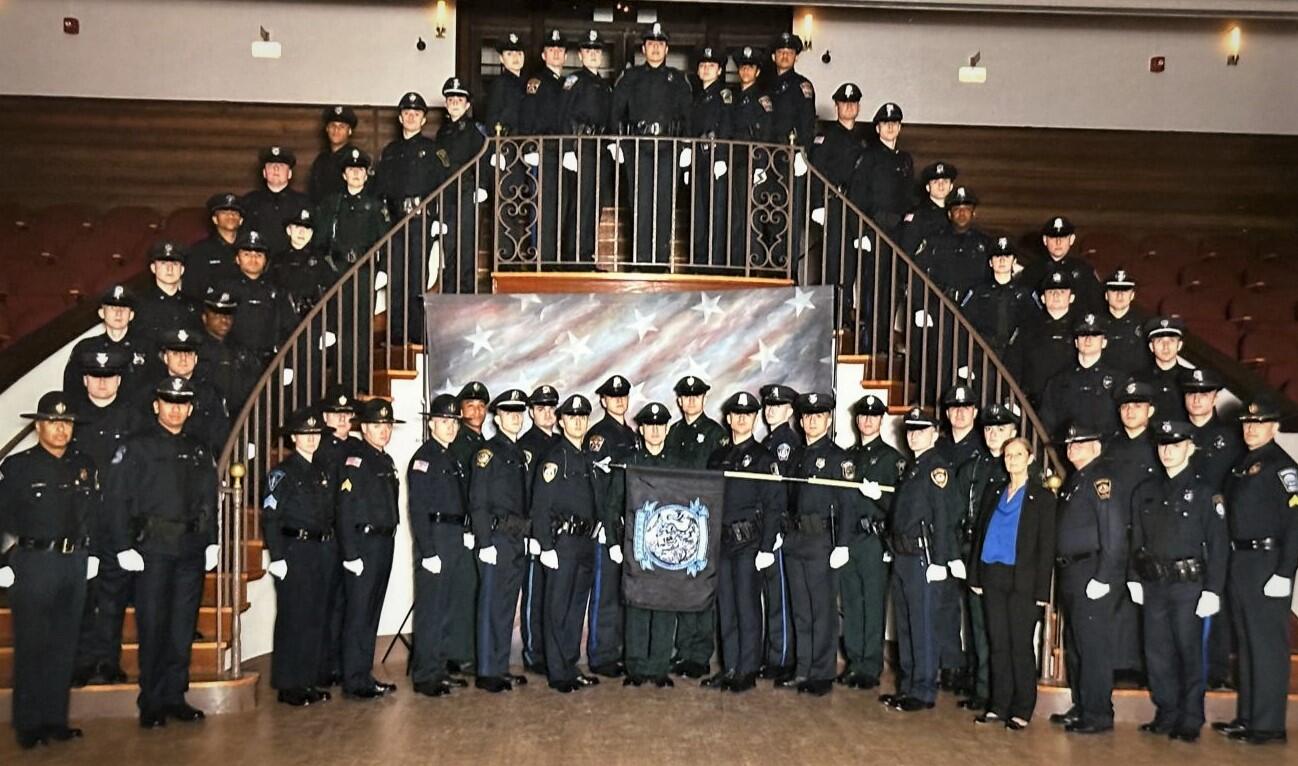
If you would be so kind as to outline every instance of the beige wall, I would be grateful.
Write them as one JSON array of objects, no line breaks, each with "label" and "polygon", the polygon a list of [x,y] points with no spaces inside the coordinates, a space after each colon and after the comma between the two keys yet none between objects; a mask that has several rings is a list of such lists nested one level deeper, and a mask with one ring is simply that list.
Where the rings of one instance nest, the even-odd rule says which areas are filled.
[{"label": "beige wall", "polygon": [[[177,0],[0,0],[0,93],[9,94],[264,102],[394,104],[407,89],[421,90],[430,102],[440,102],[439,91],[454,65],[454,2],[448,2],[446,38],[434,39],[434,2],[373,4],[355,0],[322,3]],[[263,26],[283,45],[280,60],[253,59],[249,47]],[[64,35],[61,21],[66,15],[81,19],[80,35]],[[423,53],[415,49],[419,35],[429,44]]]}]

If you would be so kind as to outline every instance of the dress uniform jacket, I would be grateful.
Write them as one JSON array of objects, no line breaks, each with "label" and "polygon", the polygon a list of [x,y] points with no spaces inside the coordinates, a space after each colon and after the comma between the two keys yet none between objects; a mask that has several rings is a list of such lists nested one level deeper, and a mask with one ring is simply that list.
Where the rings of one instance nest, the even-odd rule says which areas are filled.
[{"label": "dress uniform jacket", "polygon": [[1061,272],[1071,276],[1073,294],[1077,296],[1072,309],[1083,314],[1088,313],[1105,314],[1104,290],[1096,276],[1094,268],[1084,260],[1070,255],[1056,261],[1047,254],[1027,265],[1022,273],[1021,279],[1036,290],[1051,273]]},{"label": "dress uniform jacket", "polygon": [[228,242],[218,233],[214,232],[206,238],[189,247],[185,260],[185,270],[182,285],[182,292],[196,301],[202,301],[209,287],[213,287],[237,275],[238,271],[235,259],[237,251],[233,241]]},{"label": "dress uniform jacket", "polygon": [[611,110],[612,122],[623,134],[646,136],[676,136],[691,135],[693,131],[690,123],[691,89],[687,79],[679,69],[664,65],[653,67],[643,64],[625,70],[614,85]]},{"label": "dress uniform jacket", "polygon": [[1075,362],[1071,367],[1057,373],[1048,380],[1041,397],[1041,419],[1048,431],[1053,434],[1069,423],[1084,424],[1103,434],[1112,432],[1120,426],[1114,392],[1121,383],[1117,372],[1106,365],[1102,357],[1088,368]]},{"label": "dress uniform jacket", "polygon": [[812,142],[816,133],[815,91],[811,81],[793,69],[776,76],[769,93],[774,109],[772,125],[773,140],[780,144],[793,144],[805,148]]},{"label": "dress uniform jacket", "polygon": [[1072,334],[1073,312],[1069,310],[1057,319],[1044,312],[1025,318],[1025,324],[1010,342],[1006,361],[1011,373],[1032,401],[1039,402],[1048,380],[1057,373],[1068,368],[1077,356]]},{"label": "dress uniform jacket", "polygon": [[171,295],[166,294],[154,283],[143,291],[135,308],[135,316],[131,323],[132,330],[137,333],[140,341],[149,344],[156,344],[164,333],[178,329],[185,329],[195,333],[201,331],[201,322],[197,303],[182,292]]},{"label": "dress uniform jacket", "polygon": [[493,81],[488,91],[485,115],[485,124],[492,135],[506,136],[518,132],[521,121],[521,107],[525,93],[525,83],[521,76],[507,70],[503,70]]},{"label": "dress uniform jacket", "polygon": [[1230,472],[1246,451],[1238,424],[1224,422],[1215,412],[1203,426],[1196,426],[1191,422],[1192,435],[1196,450],[1191,459],[1191,469],[1215,492],[1222,492]]},{"label": "dress uniform jacket", "polygon": [[666,439],[666,445],[682,466],[697,469],[706,468],[708,459],[715,450],[728,442],[728,437],[724,428],[705,414],[701,414],[692,423],[682,419],[675,422],[670,426]]},{"label": "dress uniform jacket", "polygon": [[395,466],[390,455],[373,447],[362,439],[348,439],[337,470],[337,532],[343,558],[346,562],[360,556],[360,541],[364,528],[392,532],[399,523],[398,499],[399,487]]},{"label": "dress uniform jacket", "polygon": [[338,149],[331,151],[327,149],[319,153],[314,160],[311,167],[308,186],[308,195],[311,201],[316,204],[330,195],[345,192],[345,182],[343,178],[344,164],[355,146],[349,142]]},{"label": "dress uniform jacket", "polygon": [[130,399],[141,390],[154,382],[157,362],[157,350],[151,343],[143,338],[139,330],[128,330],[120,341],[114,341],[105,333],[80,340],[74,345],[64,370],[62,390],[70,397],[75,398],[85,395],[84,372],[80,361],[86,353],[117,351],[125,354],[129,362],[128,368],[121,373],[121,382],[118,395]]},{"label": "dress uniform jacket", "polygon": [[949,225],[938,230],[936,234],[920,242],[915,251],[916,262],[947,295],[959,297],[972,289],[987,278],[989,273],[988,256],[992,243],[992,238],[977,228],[970,228],[960,233]]},{"label": "dress uniform jacket", "polygon": [[312,207],[311,199],[305,194],[288,187],[278,192],[273,192],[264,187],[248,193],[241,199],[245,211],[244,218],[246,229],[257,231],[263,236],[270,252],[278,252],[288,248],[288,237],[286,231],[287,222],[298,217],[301,211]]},{"label": "dress uniform jacket", "polygon": [[277,285],[265,273],[255,280],[241,273],[236,279],[223,283],[221,290],[227,292],[239,302],[235,312],[233,325],[227,336],[228,340],[244,347],[264,364],[277,352],[280,345],[292,331],[297,322],[297,315],[286,291]]},{"label": "dress uniform jacket", "polygon": [[1002,284],[989,277],[965,293],[960,299],[961,310],[965,317],[997,354],[1003,357],[1008,353],[1008,347],[1016,334],[1022,332],[1025,323],[1040,313],[1031,298],[1031,292],[1016,278]]},{"label": "dress uniform jacket", "polygon": [[[1119,373],[1120,379],[1124,381],[1148,367],[1150,358],[1150,353],[1142,321],[1129,310],[1126,315],[1118,319],[1109,312],[1105,312],[1107,344],[1103,352],[1103,361]],[[1160,418],[1164,415],[1159,413]]]},{"label": "dress uniform jacket", "polygon": [[412,209],[414,204],[430,193],[446,179],[445,166],[437,160],[435,141],[420,132],[410,137],[398,137],[385,146],[376,165],[372,181],[375,193],[386,205],[392,221],[400,220]]},{"label": "dress uniform jacket", "polygon": [[379,198],[372,193],[368,185],[355,195],[346,190],[326,197],[317,208],[317,236],[321,239],[325,254],[333,258],[338,271],[343,271],[373,246],[388,230],[390,223],[387,210]]}]

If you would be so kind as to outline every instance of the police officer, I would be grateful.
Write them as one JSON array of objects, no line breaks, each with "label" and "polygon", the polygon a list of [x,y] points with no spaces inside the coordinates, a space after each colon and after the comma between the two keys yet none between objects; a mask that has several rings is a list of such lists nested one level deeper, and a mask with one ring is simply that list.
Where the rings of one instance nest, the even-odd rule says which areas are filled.
[{"label": "police officer", "polygon": [[1131,504],[1131,568],[1136,577],[1127,584],[1133,600],[1143,605],[1146,657],[1150,694],[1156,708],[1155,719],[1141,726],[1142,731],[1188,742],[1197,741],[1204,719],[1204,696],[1206,688],[1203,642],[1212,618],[1220,609],[1226,574],[1228,547],[1224,499],[1190,469],[1190,458],[1195,449],[1188,423],[1162,420],[1153,431],[1164,475],[1144,481],[1133,492]]},{"label": "police officer", "polygon": [[[620,595],[621,573],[619,563],[611,558],[611,548],[602,546],[596,553],[594,565],[594,584],[589,608],[590,620],[594,627],[587,635],[587,655],[592,673],[609,677],[620,677],[624,669],[622,662],[623,614]],[[585,433],[583,448],[598,461],[623,452],[634,446],[637,435],[625,422],[630,390],[628,378],[613,374],[596,391],[605,416]],[[604,527],[601,531],[606,539],[621,539],[613,533],[622,527],[619,522],[615,528]],[[606,494],[614,478],[608,473],[597,479],[604,483]]]},{"label": "police officer", "polygon": [[991,237],[973,225],[978,203],[977,197],[968,187],[958,186],[945,200],[949,224],[922,241],[915,248],[916,263],[933,279],[937,286],[953,296],[960,296],[980,283],[985,277],[993,241]]},{"label": "police officer", "polygon": [[[522,122],[522,105],[526,92],[526,84],[522,77],[526,56],[521,36],[511,31],[497,40],[496,47],[501,65],[500,73],[492,80],[487,97],[485,124],[491,137],[501,138],[518,133]],[[494,175],[489,181],[498,191],[498,198],[505,199],[530,196],[534,193],[529,188],[530,180],[521,161],[519,145],[496,141],[489,159]],[[503,205],[497,205],[496,216],[497,243],[509,243],[509,248],[502,255],[515,255],[514,248],[521,250],[526,237],[527,223],[523,211],[507,211]]]},{"label": "police officer", "polygon": [[236,258],[239,275],[219,285],[219,289],[230,294],[238,303],[229,339],[245,348],[265,367],[297,324],[297,316],[287,292],[266,276],[270,240],[255,230],[248,230],[242,234],[236,246],[238,251]]},{"label": "police officer", "polygon": [[[770,158],[758,153],[751,157],[746,148],[730,145],[726,154],[713,162],[713,176],[729,177],[728,195],[734,209],[744,213],[731,215],[729,242],[729,265],[733,268],[748,266],[776,265],[772,262],[772,242],[761,225],[757,224],[751,215],[757,190],[761,186],[756,177],[758,169],[764,176],[770,166]],[[740,142],[765,143],[774,141],[774,103],[758,83],[761,66],[761,51],[746,45],[733,54],[740,86],[732,91],[733,98],[728,117],[732,139]],[[775,184],[773,178],[766,183]]]},{"label": "police officer", "polygon": [[325,259],[316,236],[316,215],[309,209],[305,208],[285,224],[289,248],[274,255],[270,275],[274,282],[285,291],[292,307],[298,317],[304,317],[339,277],[339,272],[332,261]]},{"label": "police officer", "polygon": [[510,32],[501,37],[495,44],[501,66],[500,72],[492,82],[487,97],[486,115],[485,123],[492,136],[508,136],[518,131],[521,118],[520,112],[525,90],[525,84],[521,76],[526,57],[524,44],[518,33]]},{"label": "police officer", "polygon": [[157,420],[119,446],[106,471],[105,503],[116,511],[107,550],[114,551],[119,567],[136,575],[134,602],[139,644],[139,722],[144,729],[164,726],[168,718],[190,722],[204,719],[204,712],[186,703],[192,645],[206,572],[215,569],[218,557],[216,510],[218,488],[214,457],[203,444],[185,434],[185,424],[192,412],[196,391],[191,381],[173,375],[157,383],[153,408]]},{"label": "police officer", "polygon": [[[185,435],[199,442],[215,455],[223,446],[230,429],[230,418],[225,401],[212,384],[195,376],[199,338],[186,330],[180,329],[165,333],[160,340],[160,353],[166,376],[183,378],[189,383],[193,394],[186,400],[190,405],[190,411],[184,426]],[[154,396],[140,397],[136,404],[138,410],[146,416],[154,410]]]},{"label": "police officer", "polygon": [[[322,436],[313,461],[326,471],[336,487],[348,444],[354,440],[351,434],[356,408],[355,400],[340,386],[331,386],[315,405],[328,430]],[[339,684],[342,680],[342,632],[344,609],[343,579],[340,572],[333,578],[325,609],[323,655],[320,667],[318,686],[327,687]],[[334,563],[340,568],[341,558],[340,552]]]},{"label": "police officer", "polygon": [[978,459],[984,451],[981,435],[976,428],[979,412],[977,394],[971,386],[960,384],[945,390],[942,400],[943,412],[948,427],[940,433],[935,446],[955,471],[967,463]]},{"label": "police officer", "polygon": [[1051,715],[1050,721],[1073,733],[1094,734],[1113,729],[1112,709],[1114,617],[1127,564],[1127,540],[1129,487],[1122,487],[1109,461],[1102,458],[1101,434],[1088,426],[1070,425],[1062,436],[1073,470],[1061,492],[1057,527],[1057,586],[1065,616],[1067,673],[1072,691],[1072,707],[1066,712]]},{"label": "police officer", "polygon": [[[778,680],[794,676],[794,665],[792,625],[787,611],[788,593],[781,533],[780,538],[781,546],[774,551],[775,563],[763,569],[766,628],[764,664],[760,674],[762,678]],[[774,456],[783,475],[789,475],[789,462],[797,449],[803,445],[803,436],[794,428],[793,412],[798,393],[783,384],[767,384],[759,390],[763,406],[763,416],[768,432],[763,444]]]},{"label": "police officer", "polygon": [[35,412],[21,415],[36,422],[37,445],[7,457],[0,467],[0,534],[17,538],[14,546],[0,554],[0,588],[11,588],[8,599],[13,621],[13,677],[12,722],[20,748],[29,749],[52,740],[66,740],[83,735],[80,729],[68,727],[69,694],[77,646],[77,634],[86,595],[86,581],[97,576],[99,559],[91,553],[97,526],[93,517],[100,477],[93,461],[70,443],[77,419],[71,401],[60,391],[43,394]]},{"label": "police officer", "polygon": [[260,363],[244,348],[228,339],[238,302],[229,292],[212,288],[205,297],[201,314],[204,330],[197,340],[198,361],[194,370],[194,377],[211,385],[226,403],[227,410],[233,408],[236,412],[241,409],[261,372]]},{"label": "police officer", "polygon": [[150,269],[155,281],[139,295],[134,308],[135,315],[131,322],[140,339],[146,343],[155,342],[164,331],[182,328],[196,332],[200,329],[197,303],[181,292],[182,279],[185,272],[186,251],[179,245],[170,241],[158,241],[149,250]]},{"label": "police officer", "polygon": [[[821,697],[832,690],[836,674],[838,620],[835,570],[850,561],[849,548],[856,538],[862,510],[859,493],[841,487],[801,483],[790,491],[788,528],[789,532],[784,548],[796,649],[795,677],[776,681],[776,687],[795,688],[799,692]],[[793,478],[822,478],[854,482],[855,466],[848,454],[828,436],[835,404],[832,393],[801,394],[795,404],[807,442],[789,461]]]},{"label": "police officer", "polygon": [[1183,371],[1180,384],[1195,446],[1191,460],[1195,473],[1216,493],[1222,492],[1232,467],[1236,465],[1246,450],[1238,427],[1230,426],[1218,416],[1216,409],[1218,394],[1225,386],[1220,375],[1207,367]]},{"label": "police officer", "polygon": [[600,136],[608,133],[612,94],[611,85],[599,74],[604,62],[604,43],[596,30],[589,30],[577,45],[582,66],[574,73],[564,78],[561,105],[561,120],[563,132],[581,137],[574,141],[565,142],[563,157],[563,235],[560,249],[563,259],[571,263],[593,263],[601,210],[609,198],[614,170],[613,158],[601,151]]},{"label": "police officer", "polygon": [[560,205],[560,175],[562,143],[557,137],[563,134],[562,107],[565,96],[563,69],[569,44],[558,29],[552,29],[547,34],[542,47],[542,64],[527,81],[520,111],[520,129],[523,134],[552,137],[535,143],[529,142],[521,148],[523,162],[530,167],[538,202],[534,202],[536,222],[532,233],[534,253],[544,262],[555,262],[559,259]]},{"label": "police officer", "polygon": [[867,147],[857,126],[861,95],[860,87],[854,83],[842,83],[833,94],[837,120],[826,127],[814,138],[809,153],[810,162],[826,180],[830,189],[816,177],[811,184],[811,220],[823,226],[822,264],[819,269],[825,284],[839,285],[840,291],[840,315],[846,323],[853,310],[858,255],[852,243],[868,233],[856,216],[847,212],[842,205],[842,195],[847,192],[853,167]]},{"label": "police officer", "polygon": [[274,145],[262,150],[259,158],[264,186],[248,193],[242,198],[247,228],[261,232],[266,238],[271,252],[279,252],[287,248],[287,238],[284,228],[285,222],[296,217],[301,210],[311,206],[311,199],[305,194],[291,188],[292,178],[296,160],[294,152],[286,147]]},{"label": "police officer", "polygon": [[104,333],[77,340],[72,349],[63,375],[63,391],[74,399],[84,393],[81,361],[86,353],[114,351],[123,354],[126,362],[121,371],[122,381],[122,393],[130,399],[150,383],[150,369],[156,365],[155,349],[152,344],[144,339],[140,331],[132,328],[135,313],[136,297],[129,288],[119,284],[108,288],[101,297],[98,313],[102,321]]},{"label": "police officer", "polygon": [[668,446],[683,466],[696,469],[704,469],[711,454],[717,447],[722,446],[727,438],[725,430],[704,412],[706,396],[711,387],[700,377],[689,375],[678,380],[674,387],[682,418],[671,425],[668,435]]},{"label": "police officer", "polygon": [[461,409],[461,427],[451,447],[453,455],[461,465],[467,467],[472,465],[472,460],[486,440],[482,433],[482,429],[487,413],[488,404],[491,399],[489,391],[484,384],[478,381],[471,381],[463,386],[456,397]]},{"label": "police officer", "polygon": [[1125,379],[1148,367],[1149,352],[1141,319],[1130,310],[1134,300],[1136,284],[1134,278],[1124,269],[1118,268],[1104,280],[1104,297],[1107,309],[1107,345],[1104,356],[1107,364],[1115,370]]},{"label": "police officer", "polygon": [[[838,571],[838,585],[842,599],[843,625],[843,644],[846,666],[836,679],[838,683],[852,688],[871,689],[878,686],[884,658],[885,603],[888,586],[888,566],[882,541],[891,507],[891,495],[880,494],[877,498],[864,497],[864,510],[858,522],[859,533],[850,545],[848,562]],[[851,409],[858,437],[857,444],[847,451],[854,465],[854,474],[864,481],[896,488],[908,462],[899,452],[885,442],[881,435],[886,406],[879,397],[869,394],[854,402]]]},{"label": "police officer", "polygon": [[1183,343],[1184,323],[1179,317],[1155,317],[1145,322],[1145,332],[1152,358],[1151,364],[1139,375],[1153,386],[1155,406],[1161,418],[1182,421],[1186,418],[1184,394],[1181,389],[1182,368],[1178,360]]},{"label": "police officer", "polygon": [[[486,200],[485,175],[474,168],[465,172],[456,183],[442,193],[438,199],[441,224],[437,240],[442,258],[441,286],[444,293],[476,293],[477,255],[477,205]],[[485,141],[485,129],[469,116],[471,93],[462,79],[454,75],[443,84],[442,94],[446,102],[448,119],[442,123],[436,135],[437,159],[443,165],[446,176],[452,176],[479,154]]]},{"label": "police officer", "polygon": [[935,447],[938,435],[938,421],[919,408],[912,408],[903,420],[907,443],[913,454],[913,462],[902,477],[894,495],[889,530],[889,546],[894,557],[891,589],[896,617],[901,674],[896,694],[882,695],[879,700],[889,708],[904,712],[913,712],[933,708],[936,699],[941,648],[935,621],[939,604],[938,586],[948,578],[948,573],[963,575],[963,563],[958,557],[952,524],[959,514],[952,466]]},{"label": "police officer", "polygon": [[322,115],[323,129],[329,147],[319,153],[312,164],[308,187],[309,199],[316,205],[331,195],[341,193],[343,188],[342,174],[345,160],[355,147],[349,141],[358,123],[354,110],[343,105],[325,107]]},{"label": "police officer", "polygon": [[903,217],[898,230],[898,244],[909,253],[914,254],[919,243],[934,236],[947,227],[949,222],[945,201],[954,187],[954,181],[958,176],[958,168],[949,162],[939,161],[925,166],[920,174],[927,196],[912,210]]},{"label": "police officer", "polygon": [[1057,373],[1048,380],[1041,396],[1041,419],[1048,431],[1055,433],[1067,423],[1083,423],[1104,434],[1112,433],[1118,427],[1118,419],[1113,400],[1115,389],[1120,382],[1118,373],[1107,365],[1103,356],[1106,328],[1102,317],[1087,312],[1073,323],[1074,344],[1077,351],[1075,364]]},{"label": "police officer", "polygon": [[[427,120],[427,103],[421,94],[412,91],[403,95],[398,104],[398,119],[402,134],[385,146],[375,168],[375,192],[387,207],[391,222],[397,222],[416,209],[422,200],[446,179],[445,166],[437,160],[435,142],[422,132]],[[426,234],[419,225],[408,227],[403,235],[393,239],[391,257],[377,266],[388,274],[389,332],[393,342],[418,341],[423,337],[423,317],[422,296],[425,286]]]},{"label": "police officer", "polygon": [[399,487],[395,464],[385,448],[391,438],[393,424],[404,422],[394,418],[391,403],[376,397],[358,404],[357,413],[362,439],[346,441],[337,476],[337,534],[341,550],[345,609],[343,623],[342,668],[344,693],[351,697],[366,699],[379,697],[395,690],[397,685],[376,680],[372,673],[376,634],[392,565],[394,532],[399,521],[398,497]]},{"label": "police officer", "polygon": [[207,199],[207,207],[214,227],[209,236],[189,247],[185,261],[185,278],[182,288],[183,293],[194,300],[201,300],[209,288],[233,276],[236,272],[234,257],[236,253],[235,244],[244,222],[242,201],[236,194],[226,192],[213,195]]},{"label": "police officer", "polygon": [[871,144],[853,169],[849,190],[849,198],[886,232],[895,232],[904,214],[913,208],[914,165],[911,155],[896,146],[902,127],[903,113],[901,107],[892,102],[886,102],[878,108],[873,119],[877,140]]},{"label": "police officer", "polygon": [[[660,688],[675,686],[668,674],[671,663],[676,616],[674,612],[644,609],[628,604],[625,609],[625,671],[624,686],[639,686],[648,683]],[[670,467],[677,463],[665,445],[671,413],[666,405],[650,401],[640,409],[635,418],[640,436],[639,441],[614,457],[622,465]],[[625,472],[618,472],[612,481],[606,504],[606,521],[625,513]],[[611,544],[615,546],[621,542],[622,536],[617,534]]]},{"label": "police officer", "polygon": [[967,320],[989,345],[997,356],[1005,357],[1012,339],[1039,310],[1032,300],[1031,291],[1013,274],[1017,264],[1015,248],[1008,237],[1000,237],[993,240],[987,254],[990,269],[984,273],[982,280],[967,291],[959,299],[961,310]]},{"label": "police officer", "polygon": [[[793,211],[805,210],[807,162],[805,152],[816,135],[815,91],[812,82],[795,70],[797,57],[804,49],[803,41],[795,34],[783,31],[771,43],[771,57],[775,74],[769,86],[769,96],[773,106],[771,130],[773,141],[778,144],[795,147],[791,167],[787,154],[778,153],[771,159],[775,172],[764,192],[772,195],[771,201],[777,209],[788,203],[791,194]],[[791,223],[777,213],[764,229],[777,261],[771,265],[783,266],[790,250],[796,258],[800,252],[805,221],[801,214],[795,214]],[[791,232],[781,237],[787,227]]]},{"label": "police officer", "polygon": [[632,222],[634,247],[632,258],[635,263],[667,264],[673,235],[672,224],[675,195],[674,182],[678,159],[671,137],[691,135],[690,114],[691,88],[684,73],[665,63],[668,51],[668,36],[660,23],[654,22],[641,36],[645,63],[626,69],[614,85],[610,121],[622,134],[638,137],[610,148],[619,165],[630,159],[626,166],[628,191],[635,214]]},{"label": "police officer", "polygon": [[679,164],[685,169],[684,182],[690,189],[692,239],[691,260],[693,264],[723,265],[727,251],[729,182],[717,176],[715,162],[727,160],[725,145],[718,146],[712,141],[730,139],[732,135],[730,106],[734,103],[734,93],[724,82],[725,53],[716,48],[707,45],[699,51],[696,67],[700,87],[694,94],[690,112],[690,135],[700,139],[682,151]]},{"label": "police officer", "polygon": [[1286,696],[1290,680],[1290,663],[1287,627],[1295,573],[1298,568],[1298,466],[1274,440],[1281,414],[1270,402],[1258,400],[1249,403],[1239,417],[1247,452],[1230,472],[1226,495],[1231,551],[1228,580],[1239,648],[1239,687],[1235,719],[1213,723],[1213,729],[1234,739],[1258,745],[1286,741]]},{"label": "police officer", "polygon": [[275,580],[277,610],[275,620],[271,686],[278,690],[277,701],[292,706],[304,706],[330,700],[330,693],[317,687],[324,648],[327,599],[338,574],[338,554],[335,539],[334,484],[328,471],[313,459],[326,427],[320,416],[308,408],[291,414],[281,432],[292,440],[293,452],[268,473],[261,518],[264,539],[271,560],[267,570]]},{"label": "police officer", "polygon": [[1030,285],[1040,285],[1044,279],[1054,272],[1062,272],[1070,277],[1079,310],[1084,313],[1101,313],[1104,309],[1104,297],[1093,267],[1082,259],[1072,256],[1069,252],[1076,241],[1075,226],[1067,217],[1057,216],[1046,221],[1041,228],[1042,241],[1046,256],[1028,265],[1024,272],[1024,281]]},{"label": "police officer", "polygon": [[1071,309],[1073,300],[1071,278],[1062,272],[1052,272],[1041,287],[1041,310],[1025,318],[1024,326],[1011,339],[1007,353],[1007,366],[1033,404],[1038,404],[1047,382],[1055,374],[1070,367],[1076,353],[1073,332],[1074,316]]},{"label": "police officer", "polygon": [[[949,428],[939,434],[935,447],[948,464],[950,479],[955,479],[958,472],[964,465],[978,460],[985,451],[980,432],[976,427],[978,415],[977,394],[970,386],[958,385],[947,390],[942,398],[943,412]],[[940,653],[939,687],[960,692],[967,691],[970,666],[961,643],[961,605],[963,591],[962,577],[948,579],[936,584],[937,601],[934,622]],[[946,527],[957,530],[961,522],[959,507],[956,515],[946,521]]]},{"label": "police officer", "polygon": [[[546,673],[544,656],[543,589],[544,568],[538,562],[529,535],[529,554],[522,589],[522,616],[520,626],[524,667],[527,671],[542,675]],[[518,440],[528,466],[528,488],[534,486],[536,472],[541,459],[563,436],[556,430],[557,418],[555,410],[559,402],[558,392],[552,385],[543,384],[534,389],[528,399],[528,411],[533,425]]]},{"label": "police officer", "polygon": [[598,684],[598,677],[579,673],[580,639],[592,582],[597,518],[606,501],[592,455],[581,449],[591,409],[589,400],[580,393],[568,397],[557,409],[563,436],[543,459],[533,491],[532,532],[541,550],[539,560],[546,568],[544,609],[547,674],[550,688],[563,693]]},{"label": "police officer", "polygon": [[605,414],[602,419],[591,426],[585,437],[583,448],[595,455],[597,459],[634,446],[636,438],[636,432],[626,424],[625,419],[631,387],[627,377],[619,375],[612,375],[595,390]]}]

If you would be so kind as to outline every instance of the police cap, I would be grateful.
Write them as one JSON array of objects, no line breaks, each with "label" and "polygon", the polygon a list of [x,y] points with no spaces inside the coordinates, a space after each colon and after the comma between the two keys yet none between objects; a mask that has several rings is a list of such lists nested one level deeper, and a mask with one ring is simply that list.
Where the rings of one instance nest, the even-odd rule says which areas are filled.
[{"label": "police cap", "polygon": [[875,395],[871,394],[867,394],[852,404],[850,410],[852,415],[856,417],[863,416],[877,416],[884,415],[888,409],[882,399]]},{"label": "police cap", "polygon": [[281,163],[286,165],[291,168],[295,167],[296,159],[294,152],[289,148],[278,145],[272,145],[262,150],[259,159],[261,165]]},{"label": "police cap", "polygon": [[357,127],[358,121],[356,114],[350,107],[342,105],[335,105],[324,109],[322,118],[324,123],[339,122],[343,123],[354,129]]},{"label": "police cap", "polygon": [[799,395],[795,403],[795,409],[802,414],[810,414],[828,412],[832,412],[837,404],[833,395],[828,393],[813,392]]},{"label": "police cap", "polygon": [[671,418],[671,414],[668,408],[660,402],[649,402],[641,408],[634,418],[639,425],[662,425],[668,423]]},{"label": "police cap", "polygon": [[561,416],[589,416],[592,411],[592,406],[589,400],[583,394],[572,394],[564,400],[560,406],[556,409],[556,413]]},{"label": "police cap", "polygon": [[674,393],[678,396],[691,396],[702,395],[706,393],[710,390],[710,386],[701,378],[692,375],[684,377],[677,381],[674,387]]},{"label": "police cap", "polygon": [[22,414],[21,417],[32,420],[49,421],[63,421],[76,422],[80,420],[76,415],[68,397],[61,391],[49,391],[40,398],[35,412]]},{"label": "police cap", "polygon": [[740,391],[733,394],[722,403],[721,410],[723,414],[737,413],[742,414],[748,414],[755,413],[760,409],[761,404],[759,399],[746,391]]},{"label": "police cap", "polygon": [[534,390],[528,400],[529,406],[556,406],[559,402],[559,396],[557,391],[554,387],[547,384],[543,384]]}]

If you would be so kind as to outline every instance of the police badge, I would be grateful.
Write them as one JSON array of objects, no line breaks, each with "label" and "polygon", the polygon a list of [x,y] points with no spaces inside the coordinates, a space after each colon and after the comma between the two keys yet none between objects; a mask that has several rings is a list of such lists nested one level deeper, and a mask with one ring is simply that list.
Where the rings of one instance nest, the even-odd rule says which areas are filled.
[{"label": "police badge", "polygon": [[548,483],[552,482],[556,477],[558,472],[558,466],[554,463],[548,462],[543,465],[542,473],[542,477],[545,482]]},{"label": "police badge", "polygon": [[936,486],[944,489],[947,485],[949,479],[949,475],[946,468],[939,467],[933,469],[931,473],[931,479]]},{"label": "police badge", "polygon": [[826,464],[826,459],[822,457],[817,459],[815,462],[816,469],[823,469]]},{"label": "police badge", "polygon": [[786,443],[782,443],[776,447],[776,457],[781,462],[786,462],[789,458],[791,454],[792,445]]},{"label": "police badge", "polygon": [[843,478],[847,480],[853,480],[855,473],[855,467],[853,462],[849,460],[841,462],[840,466]]},{"label": "police badge", "polygon": [[1108,500],[1111,495],[1111,480],[1107,479],[1101,479],[1094,482],[1094,485],[1098,498],[1102,500]]},{"label": "police badge", "polygon": [[1224,495],[1218,494],[1212,497],[1215,511],[1220,518],[1224,518],[1225,514]]},{"label": "police badge", "polygon": [[635,559],[642,569],[649,571],[659,568],[671,571],[683,570],[692,577],[703,571],[707,565],[708,526],[709,510],[698,498],[687,506],[678,504],[663,505],[650,501],[636,511],[633,541]]},{"label": "police badge", "polygon": [[476,466],[480,468],[484,468],[488,466],[494,454],[488,449],[482,449],[476,454],[475,461]]},{"label": "police badge", "polygon": [[741,461],[741,467],[746,468],[750,466],[752,462],[752,456],[746,454]]},{"label": "police badge", "polygon": [[604,445],[604,437],[599,435],[590,437],[589,449],[593,452],[601,452]]}]

